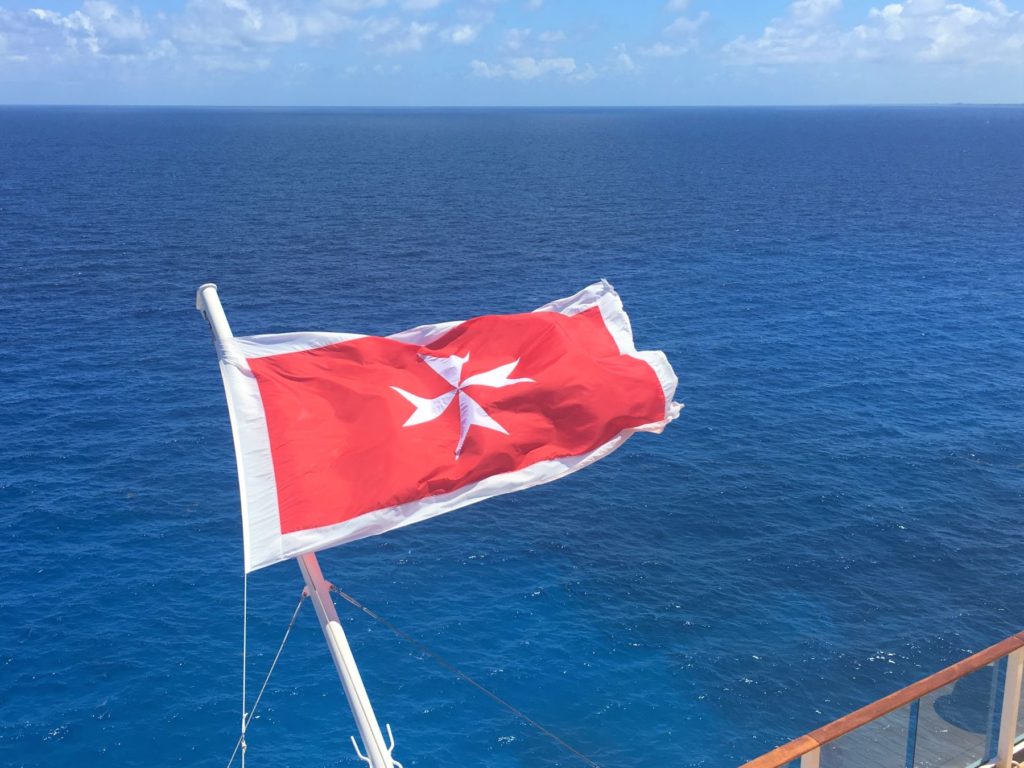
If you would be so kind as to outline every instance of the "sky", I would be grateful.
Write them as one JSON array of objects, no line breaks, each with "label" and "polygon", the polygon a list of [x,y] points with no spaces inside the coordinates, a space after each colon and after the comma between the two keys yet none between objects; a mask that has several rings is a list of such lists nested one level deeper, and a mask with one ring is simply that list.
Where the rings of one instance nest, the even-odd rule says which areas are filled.
[{"label": "sky", "polygon": [[18,0],[0,6],[0,104],[79,104],[277,106],[388,106],[785,105],[927,103],[1024,103],[1024,0],[905,0],[899,3],[824,0],[454,0],[150,0],[138,2]]}]

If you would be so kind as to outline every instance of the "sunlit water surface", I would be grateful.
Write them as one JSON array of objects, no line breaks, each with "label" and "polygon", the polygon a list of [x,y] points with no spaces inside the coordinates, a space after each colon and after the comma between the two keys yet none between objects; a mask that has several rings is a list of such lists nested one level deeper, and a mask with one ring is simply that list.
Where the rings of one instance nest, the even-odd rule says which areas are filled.
[{"label": "sunlit water surface", "polygon": [[[483,313],[528,310],[606,276],[622,293],[641,347],[664,349],[678,371],[685,412],[662,436],[639,435],[606,462],[564,480],[323,554],[326,575],[604,766],[735,765],[1024,627],[1020,534],[1024,485],[1024,110],[1007,108],[583,111],[226,111],[222,110],[0,109],[0,526],[0,765],[223,766],[238,732],[241,627],[241,538],[230,432],[210,335],[192,305],[197,284],[215,280],[237,333],[309,329],[377,333]],[[343,603],[340,610],[380,718],[394,724],[399,759],[410,766],[577,766],[579,761],[393,634]],[[250,732],[251,766],[357,766],[346,739],[354,728],[312,611],[306,606]],[[251,679],[262,678],[302,586],[297,568],[285,562],[250,578]]]}]

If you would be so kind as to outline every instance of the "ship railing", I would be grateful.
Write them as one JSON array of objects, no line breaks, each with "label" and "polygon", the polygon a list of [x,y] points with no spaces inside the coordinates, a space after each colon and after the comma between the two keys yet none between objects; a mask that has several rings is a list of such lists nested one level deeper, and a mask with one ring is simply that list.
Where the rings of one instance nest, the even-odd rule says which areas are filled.
[{"label": "ship railing", "polygon": [[742,768],[979,768],[986,766],[1012,768],[1015,754],[1024,748],[1024,708],[1021,701],[1022,675],[1024,668],[1024,632],[1019,633],[746,763]]}]

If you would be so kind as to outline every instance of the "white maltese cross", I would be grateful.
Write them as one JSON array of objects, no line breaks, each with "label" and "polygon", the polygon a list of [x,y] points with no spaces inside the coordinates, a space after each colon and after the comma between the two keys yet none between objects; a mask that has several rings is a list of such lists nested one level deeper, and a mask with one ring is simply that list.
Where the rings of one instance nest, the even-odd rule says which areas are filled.
[{"label": "white maltese cross", "polygon": [[453,387],[449,392],[432,399],[420,397],[395,386],[390,387],[416,408],[402,426],[409,427],[429,422],[441,416],[457,396],[460,419],[460,436],[455,452],[456,460],[460,456],[470,427],[476,425],[508,435],[508,431],[492,418],[485,411],[464,389],[473,386],[483,386],[499,388],[521,383],[534,382],[529,378],[512,379],[508,377],[519,363],[518,359],[505,365],[462,379],[462,368],[469,358],[469,353],[463,357],[456,355],[444,358],[420,355],[421,359],[449,384]]}]

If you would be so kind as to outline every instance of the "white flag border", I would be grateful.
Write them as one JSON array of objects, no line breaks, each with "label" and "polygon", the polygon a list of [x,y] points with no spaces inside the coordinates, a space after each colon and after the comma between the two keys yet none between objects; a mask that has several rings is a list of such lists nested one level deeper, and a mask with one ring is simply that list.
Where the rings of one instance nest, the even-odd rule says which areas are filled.
[{"label": "white flag border", "polygon": [[[557,300],[538,308],[537,312],[550,311],[571,316],[597,306],[621,353],[647,362],[659,379],[666,399],[663,420],[622,431],[608,442],[585,454],[539,462],[515,471],[494,475],[450,492],[362,514],[351,520],[314,529],[282,534],[280,528],[276,484],[265,415],[256,379],[248,365],[247,359],[310,349],[360,338],[358,334],[320,333],[269,334],[228,339],[219,350],[220,366],[225,386],[238,468],[242,514],[245,569],[248,573],[299,555],[332,547],[409,525],[490,498],[552,481],[579,470],[610,454],[636,432],[661,432],[668,423],[677,417],[682,406],[673,400],[678,380],[665,355],[659,351],[636,351],[629,319],[614,288],[604,279],[567,298]],[[465,321],[419,326],[387,337],[406,343],[425,345]]]}]

